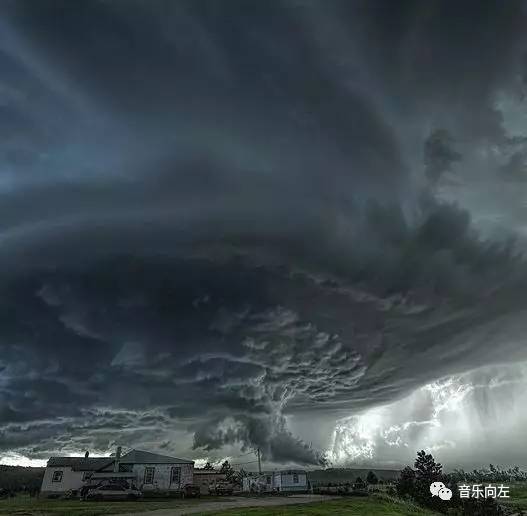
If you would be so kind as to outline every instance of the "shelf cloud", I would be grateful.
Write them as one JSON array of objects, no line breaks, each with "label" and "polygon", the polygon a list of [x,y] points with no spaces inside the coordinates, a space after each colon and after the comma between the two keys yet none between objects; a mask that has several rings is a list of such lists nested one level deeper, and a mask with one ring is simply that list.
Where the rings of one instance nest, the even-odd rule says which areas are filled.
[{"label": "shelf cloud", "polygon": [[[46,459],[52,453],[106,452],[116,444],[202,458],[234,457],[258,446],[268,463],[310,465],[363,463],[402,464],[422,445],[468,465],[480,462],[449,418],[451,409],[483,418],[497,438],[484,437],[477,417],[466,418],[464,430],[485,441],[480,460],[527,461],[527,457],[508,457],[498,443],[501,432],[488,412],[488,393],[497,394],[496,382],[522,383],[525,352],[527,266],[522,256],[527,222],[522,197],[526,134],[515,116],[525,107],[526,4],[501,2],[331,1],[222,2],[101,1],[72,6],[69,2],[5,2],[0,9],[0,370],[0,458]],[[519,414],[507,424],[512,439],[525,427]],[[456,406],[443,406],[441,392],[456,400],[461,388],[464,395]],[[448,437],[429,431],[434,424],[453,430]],[[412,410],[399,410],[410,399]]]}]

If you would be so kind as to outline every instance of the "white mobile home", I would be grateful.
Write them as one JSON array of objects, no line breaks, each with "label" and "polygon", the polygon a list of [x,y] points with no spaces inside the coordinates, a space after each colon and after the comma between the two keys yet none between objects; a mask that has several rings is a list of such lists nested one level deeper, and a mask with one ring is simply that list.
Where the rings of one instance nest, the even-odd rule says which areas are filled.
[{"label": "white mobile home", "polygon": [[55,496],[63,494],[69,491],[80,491],[83,487],[104,481],[121,480],[133,484],[144,492],[162,492],[179,491],[184,485],[193,483],[193,472],[194,462],[189,460],[181,459],[143,451],[133,450],[121,457],[119,448],[115,457],[100,458],[80,457],[51,457],[48,462],[42,483],[41,492],[44,496]]},{"label": "white mobile home", "polygon": [[302,470],[286,470],[282,471],[276,472],[274,479],[278,491],[308,491],[308,486],[307,473]]},{"label": "white mobile home", "polygon": [[254,475],[250,475],[243,478],[243,491],[248,492],[290,492],[295,491],[304,492],[309,490],[309,485],[306,471],[300,470],[282,470]]}]

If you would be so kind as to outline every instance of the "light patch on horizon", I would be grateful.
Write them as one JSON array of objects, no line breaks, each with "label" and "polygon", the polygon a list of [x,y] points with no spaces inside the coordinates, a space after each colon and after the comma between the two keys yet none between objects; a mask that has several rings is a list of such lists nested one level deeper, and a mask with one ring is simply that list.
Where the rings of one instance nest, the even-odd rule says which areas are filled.
[{"label": "light patch on horizon", "polygon": [[[421,387],[408,396],[391,404],[370,409],[361,414],[340,420],[334,429],[331,445],[326,453],[335,466],[369,465],[399,467],[413,461],[416,449],[431,450],[444,465],[455,467],[461,465],[468,468],[492,462],[505,466],[515,465],[514,445],[512,441],[507,447],[506,435],[521,435],[521,428],[527,423],[527,416],[522,414],[521,408],[527,403],[527,363],[513,365],[485,367],[458,376],[444,378]],[[491,445],[502,454],[502,459],[497,458],[487,445]],[[509,448],[509,453],[504,452],[504,448]]]},{"label": "light patch on horizon", "polygon": [[17,453],[7,453],[9,454],[0,455],[0,465],[16,466],[29,467],[45,467],[48,460],[38,459],[32,459]]}]

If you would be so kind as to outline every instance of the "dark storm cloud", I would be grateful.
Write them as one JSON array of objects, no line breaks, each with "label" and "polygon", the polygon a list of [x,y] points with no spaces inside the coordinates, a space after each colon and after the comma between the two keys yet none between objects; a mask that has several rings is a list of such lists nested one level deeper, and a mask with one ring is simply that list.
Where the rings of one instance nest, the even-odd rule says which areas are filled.
[{"label": "dark storm cloud", "polygon": [[[481,241],[472,229],[468,213],[422,194],[423,145],[430,132],[443,128],[457,140],[504,142],[504,129],[493,99],[496,91],[514,92],[521,74],[524,14],[521,3],[379,2],[96,2],[76,4],[57,2],[5,2],[0,33],[0,160],[1,324],[0,347],[0,442],[4,451],[17,450],[36,458],[52,451],[93,448],[104,452],[117,441],[130,446],[145,442],[144,429],[156,428],[156,438],[147,445],[182,453],[175,436],[184,440],[187,453],[206,453],[227,446],[260,447],[266,460],[318,464],[322,457],[288,429],[288,417],[303,413],[332,418],[396,399],[430,379],[495,360],[506,326],[508,360],[521,359],[523,264],[509,247]],[[447,142],[431,157],[439,177],[457,156]]]},{"label": "dark storm cloud", "polygon": [[526,172],[527,172],[525,151],[515,151],[512,155],[506,163],[506,164],[501,167],[500,172],[503,179],[507,180],[520,181],[524,181],[527,179]]},{"label": "dark storm cloud", "polygon": [[436,183],[444,173],[450,171],[452,167],[455,163],[460,161],[462,157],[460,153],[454,150],[453,146],[454,142],[448,131],[439,129],[432,132],[425,142],[424,147],[424,153],[425,171],[427,176],[432,183]]},{"label": "dark storm cloud", "polygon": [[384,79],[389,80],[384,91],[398,94],[398,98],[393,100],[404,110],[426,109],[430,121],[439,116],[438,111],[447,106],[447,118],[454,115],[468,137],[468,130],[472,139],[483,137],[495,142],[502,134],[501,117],[493,105],[495,92],[501,88],[511,90],[516,86],[521,70],[521,56],[525,42],[522,28],[525,17],[525,3],[511,1],[507,6],[495,1],[470,1],[460,4],[452,2],[429,2],[425,4],[417,1],[391,2],[363,2],[363,16],[359,17],[360,32],[370,46],[373,65]]}]

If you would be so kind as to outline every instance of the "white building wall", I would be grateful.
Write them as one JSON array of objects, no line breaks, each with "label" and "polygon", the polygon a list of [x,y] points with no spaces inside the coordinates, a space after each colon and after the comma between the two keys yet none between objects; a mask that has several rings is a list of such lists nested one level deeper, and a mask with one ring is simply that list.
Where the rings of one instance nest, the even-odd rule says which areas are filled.
[{"label": "white building wall", "polygon": [[[184,485],[193,483],[193,464],[133,464],[133,471],[135,475],[135,484],[141,491],[172,490],[177,490],[184,486]],[[181,468],[180,484],[170,484],[172,466]],[[145,484],[145,469],[149,467],[155,468],[153,484]]]},{"label": "white building wall", "polygon": [[[146,491],[165,490],[177,490],[187,484],[193,483],[193,464],[133,464],[133,471],[135,475],[134,483],[140,489]],[[46,467],[41,488],[41,493],[63,493],[75,489],[80,489],[84,484],[83,478],[86,472],[80,471],[74,471],[69,467]],[[180,484],[174,484],[170,483],[172,466],[181,468]],[[146,467],[155,467],[154,480],[153,484],[144,484],[145,472]],[[62,482],[52,482],[53,476],[55,471],[63,471]]]},{"label": "white building wall", "polygon": [[[62,493],[74,489],[79,489],[84,485],[83,476],[84,472],[80,471],[74,471],[69,467],[46,467],[42,483],[41,490],[42,493]],[[63,473],[61,482],[53,482],[52,480],[55,471],[62,471]]]},{"label": "white building wall", "polygon": [[307,475],[304,473],[298,473],[298,481],[296,484],[294,481],[294,474],[280,474],[281,491],[296,490],[307,490]]}]

